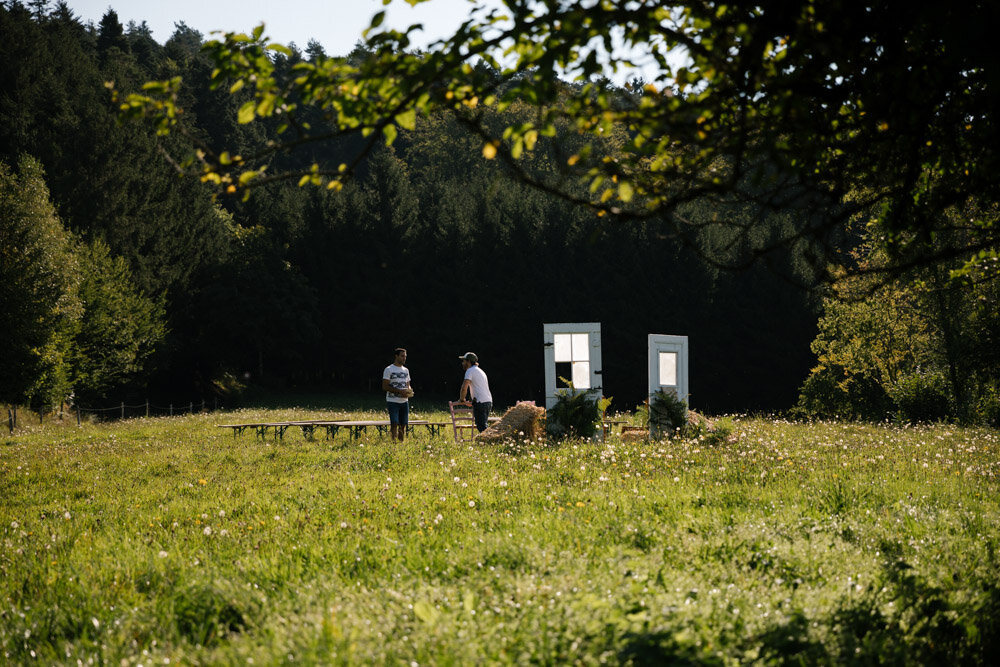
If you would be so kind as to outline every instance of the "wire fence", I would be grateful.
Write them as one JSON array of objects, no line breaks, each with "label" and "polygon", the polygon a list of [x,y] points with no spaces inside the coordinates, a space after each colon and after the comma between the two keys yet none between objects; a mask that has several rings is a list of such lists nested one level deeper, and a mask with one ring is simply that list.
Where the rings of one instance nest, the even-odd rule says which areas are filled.
[{"label": "wire fence", "polygon": [[148,400],[143,403],[135,405],[128,405],[123,402],[117,405],[105,408],[90,408],[77,405],[71,408],[76,413],[78,424],[82,421],[83,415],[94,415],[102,419],[125,419],[131,417],[171,416],[199,413],[218,410],[218,402],[215,398],[210,407],[203,398],[198,402],[190,401],[186,404],[176,404],[171,403],[165,406],[153,404]]},{"label": "wire fence", "polygon": [[[108,407],[87,407],[79,405],[61,406],[59,410],[54,411],[61,419],[67,416],[75,415],[78,426],[88,416],[96,417],[99,421],[144,417],[178,416],[219,410],[218,398],[214,398],[210,403],[203,399],[199,401],[189,401],[185,403],[158,405],[147,400],[143,403],[131,405],[124,402]],[[8,427],[12,433],[17,426],[18,420],[18,406],[10,406],[8,410]],[[45,412],[39,412],[39,424],[43,420]]]}]

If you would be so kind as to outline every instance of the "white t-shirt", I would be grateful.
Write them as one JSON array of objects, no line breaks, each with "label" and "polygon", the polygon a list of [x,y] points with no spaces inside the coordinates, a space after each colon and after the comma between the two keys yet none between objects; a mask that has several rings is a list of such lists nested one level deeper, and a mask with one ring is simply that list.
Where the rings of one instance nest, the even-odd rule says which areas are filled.
[{"label": "white t-shirt", "polygon": [[[410,374],[408,369],[404,366],[398,366],[391,364],[385,368],[383,375],[383,379],[388,380],[391,386],[398,390],[406,389],[410,380]],[[388,402],[401,403],[406,403],[409,399],[389,392],[386,392],[386,399]]]},{"label": "white t-shirt", "polygon": [[471,387],[472,397],[477,401],[481,403],[492,403],[492,396],[489,387],[487,375],[478,365],[473,365],[465,372],[464,379],[471,381]]}]

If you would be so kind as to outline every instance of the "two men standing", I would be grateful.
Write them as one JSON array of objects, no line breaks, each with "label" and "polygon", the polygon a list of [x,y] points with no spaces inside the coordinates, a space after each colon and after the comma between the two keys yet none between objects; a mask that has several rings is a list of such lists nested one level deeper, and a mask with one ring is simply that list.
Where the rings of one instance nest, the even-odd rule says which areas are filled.
[{"label": "two men standing", "polygon": [[[386,391],[386,404],[389,417],[391,438],[403,442],[408,424],[409,410],[409,399],[414,393],[411,387],[410,371],[405,367],[407,352],[404,348],[395,348],[393,363],[386,367],[383,372],[382,388]],[[492,398],[486,373],[479,366],[476,353],[468,352],[459,357],[465,372],[459,395],[459,402],[467,403],[471,400],[477,431],[482,432],[488,427],[488,420],[492,407]]]}]

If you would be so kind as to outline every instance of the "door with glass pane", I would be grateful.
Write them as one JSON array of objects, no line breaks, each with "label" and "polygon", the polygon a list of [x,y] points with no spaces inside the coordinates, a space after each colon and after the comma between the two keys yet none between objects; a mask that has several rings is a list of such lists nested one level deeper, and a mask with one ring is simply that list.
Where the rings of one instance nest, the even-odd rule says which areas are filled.
[{"label": "door with glass pane", "polygon": [[551,408],[555,403],[556,392],[560,390],[568,390],[571,383],[574,390],[591,392],[598,396],[602,394],[601,340],[600,323],[552,323],[543,325],[543,335],[545,366],[546,407]]},{"label": "door with glass pane", "polygon": [[689,401],[688,372],[688,337],[684,336],[649,334],[648,339],[648,366],[649,395],[651,396],[660,389],[673,390],[681,400]]}]

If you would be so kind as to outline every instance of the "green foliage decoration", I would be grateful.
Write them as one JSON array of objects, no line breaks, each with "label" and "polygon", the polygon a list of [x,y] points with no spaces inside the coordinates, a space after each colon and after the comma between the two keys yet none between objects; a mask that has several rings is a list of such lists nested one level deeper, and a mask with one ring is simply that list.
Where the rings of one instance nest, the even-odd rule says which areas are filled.
[{"label": "green foliage decoration", "polygon": [[556,391],[556,403],[546,413],[546,432],[557,438],[576,438],[589,439],[595,435],[597,428],[597,422],[601,415],[598,406],[600,399],[590,392],[574,390],[572,382],[559,378],[565,383],[569,385],[569,389]]},{"label": "green foliage decoration", "polygon": [[677,396],[676,392],[661,388],[650,396],[648,417],[652,435],[656,438],[675,435],[683,430],[688,421],[688,410],[686,402]]}]

